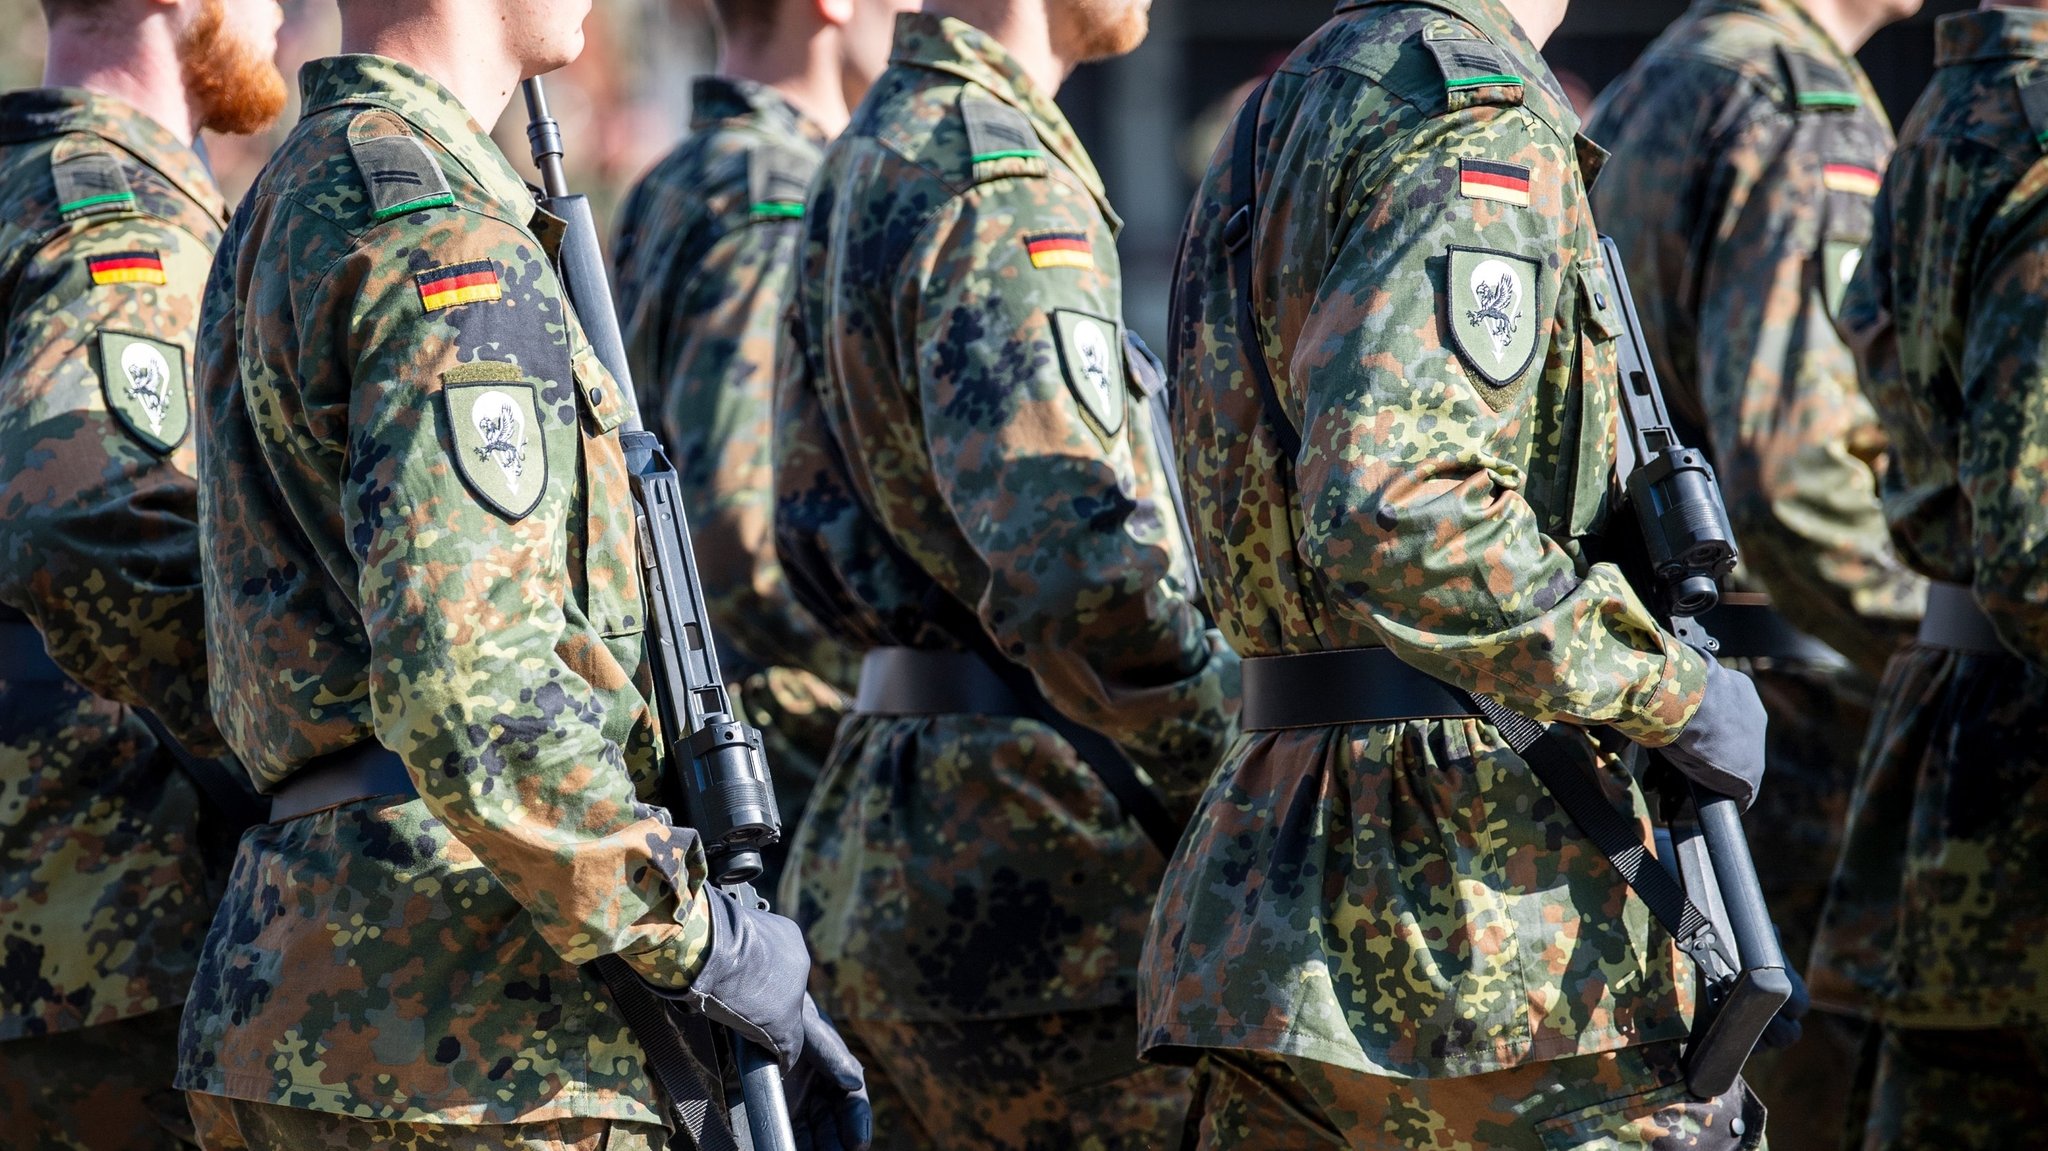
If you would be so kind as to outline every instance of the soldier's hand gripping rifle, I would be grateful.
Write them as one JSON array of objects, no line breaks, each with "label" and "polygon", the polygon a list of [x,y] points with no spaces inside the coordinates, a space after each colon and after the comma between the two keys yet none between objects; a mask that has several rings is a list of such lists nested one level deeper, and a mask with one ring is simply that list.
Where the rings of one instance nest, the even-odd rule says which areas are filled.
[{"label": "soldier's hand gripping rifle", "polygon": [[[1753,1049],[1794,995],[1796,981],[1785,960],[1758,882],[1735,798],[1706,791],[1668,765],[1660,765],[1663,807],[1690,902],[1680,917],[1691,936],[1678,939],[1698,970],[1702,992],[1686,1054],[1687,1083],[1693,1094],[1709,1099],[1729,1089]],[[1719,602],[1719,580],[1734,568],[1738,556],[1720,490],[1703,452],[1683,444],[1673,428],[1615,243],[1603,236],[1601,246],[1623,332],[1618,340],[1622,435],[1616,466],[1643,537],[1639,578],[1648,584],[1653,608],[1679,638],[1710,655],[1718,646],[1695,621]],[[1796,1021],[1780,1025],[1796,1032]]]},{"label": "soldier's hand gripping rifle", "polygon": [[[667,738],[672,798],[704,842],[714,883],[749,907],[766,907],[748,883],[762,872],[760,849],[778,841],[781,822],[758,732],[736,715],[721,675],[683,509],[679,479],[654,434],[643,427],[588,200],[569,192],[562,166],[563,142],[538,79],[523,83],[534,159],[543,183],[542,207],[568,224],[560,250],[559,273],[594,352],[621,388],[626,418],[620,438],[631,477],[649,622],[649,655],[660,722]],[[793,1151],[796,1146],[779,1067],[767,1052],[732,1032],[732,1048],[744,1099],[744,1125],[754,1151]],[[636,1022],[626,1001],[647,1001],[633,990],[621,997],[615,968],[605,976],[653,1065],[680,1056],[680,1042],[663,1011],[644,1011]],[[673,1107],[681,1089],[657,1068]],[[702,1115],[681,1115],[685,1125],[701,1122]]]}]

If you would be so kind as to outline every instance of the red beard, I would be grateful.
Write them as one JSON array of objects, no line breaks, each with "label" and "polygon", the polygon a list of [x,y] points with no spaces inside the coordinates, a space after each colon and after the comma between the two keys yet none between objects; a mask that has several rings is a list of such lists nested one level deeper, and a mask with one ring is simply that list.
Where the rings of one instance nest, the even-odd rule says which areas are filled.
[{"label": "red beard", "polygon": [[222,0],[208,0],[196,21],[180,35],[177,47],[185,86],[202,128],[240,135],[258,132],[270,124],[284,108],[289,94],[284,79],[272,60],[257,53],[228,29]]}]

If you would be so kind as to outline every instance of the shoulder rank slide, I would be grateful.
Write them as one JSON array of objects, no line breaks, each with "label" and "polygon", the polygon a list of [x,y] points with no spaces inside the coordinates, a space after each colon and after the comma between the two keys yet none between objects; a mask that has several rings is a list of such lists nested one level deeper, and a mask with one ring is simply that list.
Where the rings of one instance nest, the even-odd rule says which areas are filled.
[{"label": "shoulder rank slide", "polygon": [[1041,140],[1028,117],[1016,109],[990,97],[973,94],[972,90],[963,90],[959,102],[975,181],[981,181],[1008,176],[1043,176],[1049,171]]},{"label": "shoulder rank slide", "polygon": [[168,283],[160,252],[153,250],[134,250],[86,257],[87,267],[95,286],[136,283],[162,285]]},{"label": "shoulder rank slide", "polygon": [[455,200],[439,164],[400,116],[380,109],[359,113],[350,124],[348,134],[350,151],[370,199],[373,219],[380,222],[412,212],[452,205]]},{"label": "shoulder rank slide", "polygon": [[808,187],[818,165],[817,158],[782,144],[768,143],[754,150],[748,157],[750,215],[754,220],[800,219],[804,216]]},{"label": "shoulder rank slide", "polygon": [[68,154],[60,147],[51,168],[59,213],[66,217],[97,213],[134,210],[137,200],[118,158],[104,150],[94,149]]},{"label": "shoulder rank slide", "polygon": [[495,263],[491,260],[485,259],[435,269],[417,274],[415,278],[422,303],[426,311],[431,312],[462,304],[502,300],[502,287]]},{"label": "shoulder rank slide", "polygon": [[1782,46],[1778,49],[1795,108],[1802,110],[1852,110],[1861,107],[1863,101],[1849,76],[1838,69],[1805,55],[1789,51]]},{"label": "shoulder rank slide", "polygon": [[1446,23],[1430,26],[1423,34],[1423,45],[1438,63],[1450,109],[1454,111],[1479,104],[1519,105],[1523,99],[1524,79],[1502,49],[1488,40],[1471,35],[1468,30]]},{"label": "shoulder rank slide", "polygon": [[1459,161],[1460,193],[1469,198],[1492,200],[1523,207],[1530,207],[1530,168],[1522,165],[1470,158]]}]

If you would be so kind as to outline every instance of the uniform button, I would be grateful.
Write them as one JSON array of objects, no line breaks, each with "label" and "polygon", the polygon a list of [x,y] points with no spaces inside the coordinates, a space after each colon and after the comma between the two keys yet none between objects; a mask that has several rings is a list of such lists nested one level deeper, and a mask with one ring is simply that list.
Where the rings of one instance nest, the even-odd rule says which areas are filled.
[{"label": "uniform button", "polygon": [[1745,1134],[1746,1130],[1746,1125],[1741,1117],[1737,1116],[1730,1120],[1730,1130],[1733,1135],[1739,1137]]},{"label": "uniform button", "polygon": [[604,390],[600,387],[593,387],[591,390],[591,400],[594,405],[601,406],[605,403]]},{"label": "uniform button", "polygon": [[1608,305],[1604,293],[1596,292],[1595,297],[1595,301],[1596,307],[1602,310],[1606,309]]}]

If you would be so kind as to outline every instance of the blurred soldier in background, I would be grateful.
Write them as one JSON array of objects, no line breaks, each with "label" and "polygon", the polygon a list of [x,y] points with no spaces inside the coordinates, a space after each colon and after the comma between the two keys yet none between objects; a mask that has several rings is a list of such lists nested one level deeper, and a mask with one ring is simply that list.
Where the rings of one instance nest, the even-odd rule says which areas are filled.
[{"label": "blurred soldier in background", "polygon": [[[1622,250],[1654,362],[1687,443],[1709,448],[1744,558],[1735,593],[1701,622],[1722,642],[1721,658],[1746,661],[1770,715],[1770,785],[1748,817],[1757,867],[1790,960],[1803,968],[1835,858],[1873,692],[1886,660],[1907,641],[1925,603],[1925,581],[1904,567],[1891,548],[1878,495],[1885,436],[1857,383],[1854,358],[1833,324],[1847,279],[1869,238],[1872,206],[1893,139],[1881,105],[1853,54],[1880,26],[1912,14],[1919,0],[1699,0],[1600,98],[1588,134],[1612,153],[1593,192],[1596,223]],[[1834,1146],[1848,1117],[1862,1030],[1850,1017],[1819,1012],[1807,1017],[1805,1037],[1789,1051],[1759,1054],[1751,1078],[1770,1110],[1773,1140],[1787,1148]]]},{"label": "blurred soldier in background", "polygon": [[701,997],[719,1022],[745,1029],[791,1064],[803,1049],[804,949],[794,923],[706,891],[702,842],[653,804],[660,765],[645,662],[643,595],[627,469],[618,434],[627,402],[590,350],[549,259],[562,235],[480,125],[496,122],[518,83],[576,57],[589,0],[341,0],[343,54],[310,62],[300,76],[305,113],[235,215],[206,295],[198,386],[205,586],[219,726],[271,799],[271,822],[246,834],[187,1003],[177,1071],[208,1149],[436,1148],[656,1150],[667,1143],[644,1055],[587,962],[611,954],[656,989]]},{"label": "blurred soldier in background", "polygon": [[1151,417],[1161,384],[1148,357],[1126,347],[1115,227],[1099,175],[1051,96],[1076,64],[1130,52],[1148,29],[1145,0],[927,0],[924,13],[899,18],[891,64],[827,154],[808,207],[789,354],[777,385],[777,542],[793,588],[837,636],[866,652],[856,715],[847,722],[796,842],[785,881],[818,960],[817,995],[862,1042],[935,1143],[962,1148],[1171,1147],[1185,1104],[1182,1073],[1137,1063],[1132,1002],[1142,928],[1179,823],[1235,729],[1236,661],[1200,612]]},{"label": "blurred soldier in background", "polygon": [[[620,316],[646,426],[660,431],[681,477],[704,590],[735,695],[763,734],[785,828],[793,835],[857,676],[857,656],[828,635],[790,595],[774,552],[772,466],[774,353],[794,269],[806,191],[827,142],[846,125],[851,109],[886,65],[895,12],[914,9],[916,0],[715,0],[722,37],[718,75],[700,78],[693,87],[691,135],[643,178],[626,200],[613,249]],[[772,890],[787,851],[788,838],[767,854],[763,890]]]},{"label": "blurred soldier in background", "polygon": [[1872,240],[1842,307],[1842,321],[1893,449],[1885,506],[1893,540],[1907,563],[1934,580],[1918,643],[1891,660],[1850,807],[1843,853],[1819,929],[1811,986],[1817,1003],[1866,1014],[1882,1023],[1868,1125],[1856,1147],[1978,1150],[2038,1145],[2048,1124],[2048,768],[2048,323],[2048,14],[2030,5],[1945,16],[1936,27],[1936,73],[1908,120],[1878,202]]},{"label": "blurred soldier in background", "polygon": [[210,806],[198,776],[181,773],[177,750],[210,755],[225,750],[210,711],[201,595],[190,381],[204,280],[226,216],[222,197],[194,145],[198,130],[256,132],[281,110],[287,92],[272,60],[281,13],[276,0],[44,0],[50,35],[43,87],[0,96],[0,312],[6,324],[0,374],[0,968],[0,1140],[10,1147],[102,1150],[176,1147],[191,1137],[183,1100],[171,1087],[178,1017],[213,903],[203,857],[233,844],[225,813]]},{"label": "blurred soldier in background", "polygon": [[1764,715],[1751,684],[1663,631],[1618,569],[1587,556],[1612,507],[1618,317],[1583,188],[1600,163],[1538,50],[1565,14],[1563,0],[1351,1],[1292,55],[1224,138],[1191,214],[1175,301],[1181,453],[1203,570],[1218,621],[1244,657],[1244,727],[1169,870],[1148,938],[1140,1028],[1152,1058],[1200,1061],[1196,1142],[1203,1148],[1750,1148],[1762,1142],[1762,1109],[1741,1081],[1716,1100],[1694,1100],[1683,1082],[1687,966],[1644,906],[1465,691],[1557,726],[1612,804],[1647,824],[1645,797],[1596,726],[1655,747],[1708,789],[1752,800],[1763,772]]}]

